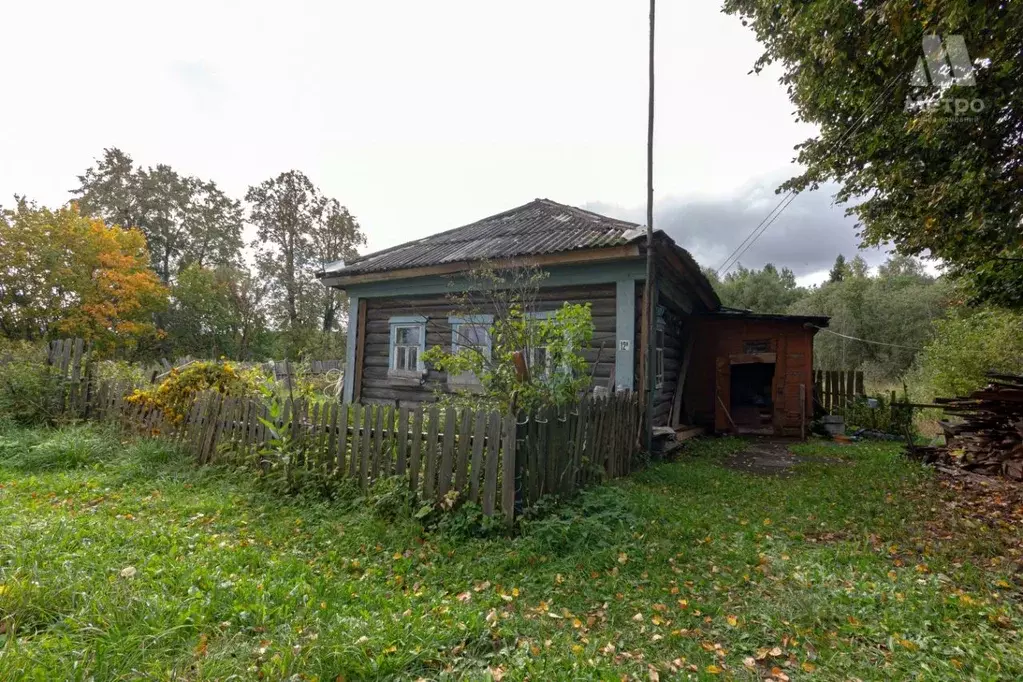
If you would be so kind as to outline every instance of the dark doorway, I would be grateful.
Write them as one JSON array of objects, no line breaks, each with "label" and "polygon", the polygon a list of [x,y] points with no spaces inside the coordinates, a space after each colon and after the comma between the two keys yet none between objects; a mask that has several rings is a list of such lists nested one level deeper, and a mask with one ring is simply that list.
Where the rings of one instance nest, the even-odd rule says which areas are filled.
[{"label": "dark doorway", "polygon": [[732,364],[730,375],[730,410],[733,422],[740,431],[755,432],[772,432],[773,415],[772,386],[775,369],[775,363]]}]

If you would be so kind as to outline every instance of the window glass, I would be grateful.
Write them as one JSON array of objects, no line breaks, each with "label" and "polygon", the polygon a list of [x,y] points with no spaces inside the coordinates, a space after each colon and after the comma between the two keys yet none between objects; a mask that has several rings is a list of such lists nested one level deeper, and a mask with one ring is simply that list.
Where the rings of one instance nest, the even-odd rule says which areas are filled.
[{"label": "window glass", "polygon": [[394,330],[394,345],[392,357],[392,369],[403,371],[418,371],[418,359],[423,331],[421,326],[417,325],[408,326],[397,326]]}]

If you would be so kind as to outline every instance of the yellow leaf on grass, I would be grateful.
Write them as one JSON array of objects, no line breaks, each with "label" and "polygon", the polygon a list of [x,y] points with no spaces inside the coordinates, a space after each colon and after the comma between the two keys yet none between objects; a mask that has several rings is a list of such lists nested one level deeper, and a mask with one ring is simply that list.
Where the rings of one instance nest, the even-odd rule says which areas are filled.
[{"label": "yellow leaf on grass", "polygon": [[813,663],[809,662],[802,662],[801,667],[806,673],[811,673],[815,671],[816,667]]},{"label": "yellow leaf on grass", "polygon": [[728,615],[726,618],[728,625],[732,627],[736,627],[738,621],[736,616],[734,615]]},{"label": "yellow leaf on grass", "polygon": [[716,665],[712,664],[705,667],[705,671],[710,674],[717,675],[722,672],[722,668]]},{"label": "yellow leaf on grass", "polygon": [[628,555],[623,552],[618,554],[618,563],[623,564],[627,563],[628,559]]}]

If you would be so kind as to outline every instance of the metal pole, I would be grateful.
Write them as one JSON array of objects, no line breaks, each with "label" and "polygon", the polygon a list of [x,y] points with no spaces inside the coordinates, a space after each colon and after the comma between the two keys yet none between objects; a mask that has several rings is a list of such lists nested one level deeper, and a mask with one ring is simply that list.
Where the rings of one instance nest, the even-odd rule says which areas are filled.
[{"label": "metal pole", "polygon": [[652,425],[653,413],[655,349],[653,294],[655,290],[653,280],[654,269],[653,256],[653,154],[654,132],[655,36],[655,0],[650,0],[649,34],[648,113],[647,149],[647,220],[646,243],[645,304],[644,319],[647,344],[646,357],[645,385],[641,389],[646,391],[645,412],[645,445],[648,453],[652,445]]}]

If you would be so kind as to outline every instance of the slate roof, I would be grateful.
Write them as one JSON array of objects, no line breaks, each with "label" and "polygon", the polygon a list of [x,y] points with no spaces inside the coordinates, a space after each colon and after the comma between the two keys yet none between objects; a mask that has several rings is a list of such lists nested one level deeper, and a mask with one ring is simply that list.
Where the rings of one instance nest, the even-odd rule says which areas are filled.
[{"label": "slate roof", "polygon": [[480,260],[555,253],[575,250],[626,245],[642,239],[645,233],[644,228],[634,223],[615,219],[546,199],[537,199],[529,203],[464,226],[363,256],[347,263],[336,262],[326,265],[320,276],[339,274],[350,275]]}]

